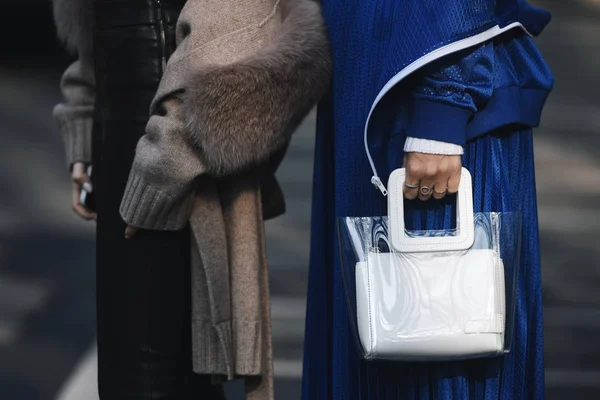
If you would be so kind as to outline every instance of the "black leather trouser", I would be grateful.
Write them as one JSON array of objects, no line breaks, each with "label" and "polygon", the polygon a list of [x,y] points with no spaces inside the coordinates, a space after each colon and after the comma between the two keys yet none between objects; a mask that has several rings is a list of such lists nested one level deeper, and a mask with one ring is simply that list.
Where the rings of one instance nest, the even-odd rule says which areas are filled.
[{"label": "black leather trouser", "polygon": [[178,232],[140,231],[134,238],[127,240],[124,236],[125,225],[118,212],[137,142],[144,133],[149,107],[163,72],[163,63],[175,48],[175,23],[185,0],[95,0],[94,50],[97,93],[94,129],[94,180],[98,215],[97,226],[97,301],[100,399],[105,400],[176,400],[223,399],[222,387],[210,385],[210,378],[196,375],[192,372],[189,232],[187,228]]}]

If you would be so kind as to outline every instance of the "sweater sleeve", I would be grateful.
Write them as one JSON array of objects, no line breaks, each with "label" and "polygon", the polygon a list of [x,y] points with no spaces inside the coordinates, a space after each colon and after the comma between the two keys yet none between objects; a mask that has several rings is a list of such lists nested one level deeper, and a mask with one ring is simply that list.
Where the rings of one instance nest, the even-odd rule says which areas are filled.
[{"label": "sweater sleeve", "polygon": [[[200,7],[198,0],[189,0],[183,7],[176,25],[177,37],[177,46],[166,65],[157,91],[150,107],[150,117],[143,136],[138,141],[133,162],[120,206],[120,215],[128,225],[143,229],[172,231],[181,229],[187,224],[192,207],[194,195],[194,181],[206,172],[200,149],[190,136],[182,118],[182,109],[184,86],[180,85],[171,90],[170,83],[176,81],[189,80],[190,65],[184,62],[190,58],[193,47],[189,37],[182,37],[181,32],[195,32],[198,24],[203,22],[200,14],[193,12]],[[170,89],[164,91],[165,86]]]},{"label": "sweater sleeve", "polygon": [[130,225],[140,228],[156,230],[178,230],[188,222],[197,185],[203,180],[226,177],[264,165],[272,154],[285,146],[294,130],[327,89],[330,70],[330,60],[326,32],[319,4],[311,1],[291,2],[284,22],[282,6],[275,0],[247,3],[234,0],[188,0],[181,12],[177,25],[177,47],[168,61],[151,107],[151,116],[144,135],[139,141],[120,209],[121,216]]},{"label": "sweater sleeve", "polygon": [[425,139],[461,145],[466,144],[466,127],[475,112],[483,106],[491,97],[493,90],[493,78],[494,56],[493,43],[482,45],[439,61],[426,68],[418,75],[416,83],[413,89],[413,105],[407,130],[407,137]]},{"label": "sweater sleeve", "polygon": [[181,98],[176,96],[162,100],[160,107],[161,112],[152,115],[146,127],[146,133],[137,144],[135,157],[120,207],[120,215],[129,225],[150,230],[178,230],[186,225],[190,214],[194,196],[193,183],[196,178],[205,173],[206,169],[202,161],[198,147],[189,137],[186,127],[181,118]]},{"label": "sweater sleeve", "polygon": [[76,162],[83,162],[88,163],[92,161],[92,131],[95,96],[95,81],[93,65],[91,57],[80,54],[79,60],[70,65],[63,74],[61,81],[61,90],[65,101],[56,105],[53,111],[53,115],[58,125],[65,147],[67,165],[71,165]]},{"label": "sweater sleeve", "polygon": [[[120,207],[120,214],[124,221],[134,227],[151,230],[166,230],[170,231],[182,229],[188,222],[195,194],[195,182],[203,176],[209,175],[210,165],[207,161],[207,150],[193,134],[190,124],[186,119],[185,109],[191,106],[193,115],[205,109],[189,105],[188,95],[195,80],[195,73],[203,64],[210,63],[212,54],[205,51],[206,41],[224,41],[229,35],[223,35],[221,40],[212,34],[241,28],[232,24],[236,21],[227,13],[228,7],[221,7],[223,0],[211,0],[207,2],[196,0],[188,0],[181,12],[176,25],[177,45],[166,65],[157,91],[150,107],[150,117],[143,135],[137,144],[135,155]],[[235,38],[221,43],[220,54],[232,52],[231,60],[235,59],[241,51],[231,51],[236,42]],[[216,99],[205,106],[209,108],[218,103]],[[257,41],[251,41],[248,47],[258,46]],[[224,134],[232,135],[226,128],[222,128]],[[227,0],[226,4],[234,4],[236,0]],[[240,7],[237,11],[248,10],[248,7]],[[214,113],[206,117],[214,120]],[[223,18],[215,18],[217,14]]]}]

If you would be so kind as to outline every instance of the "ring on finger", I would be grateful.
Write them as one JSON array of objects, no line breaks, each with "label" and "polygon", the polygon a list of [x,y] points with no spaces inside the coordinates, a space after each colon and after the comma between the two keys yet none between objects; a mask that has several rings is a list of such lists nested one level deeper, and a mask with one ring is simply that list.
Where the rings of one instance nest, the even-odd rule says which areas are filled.
[{"label": "ring on finger", "polygon": [[419,184],[418,183],[416,184],[410,184],[406,182],[404,182],[404,186],[408,188],[409,189],[417,189],[419,188]]},{"label": "ring on finger", "polygon": [[427,186],[421,186],[420,189],[420,194],[424,196],[429,196],[431,194],[432,190],[433,189]]},{"label": "ring on finger", "polygon": [[440,192],[436,191],[434,187],[433,193],[434,191],[434,195],[445,195],[447,193],[448,189],[446,186],[446,189],[444,191]]}]

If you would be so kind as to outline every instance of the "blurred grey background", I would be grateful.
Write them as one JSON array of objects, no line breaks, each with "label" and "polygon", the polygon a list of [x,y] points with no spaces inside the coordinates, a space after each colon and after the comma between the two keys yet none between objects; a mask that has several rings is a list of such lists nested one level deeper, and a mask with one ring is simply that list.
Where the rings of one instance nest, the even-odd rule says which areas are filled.
[{"label": "blurred grey background", "polygon": [[[61,140],[51,116],[52,107],[60,100],[58,85],[61,73],[70,60],[55,41],[49,0],[3,2],[0,30],[3,41],[0,57],[0,400],[94,400],[94,347],[94,226],[78,220],[70,210],[70,187]],[[536,0],[531,3],[553,11],[553,21],[537,42],[556,75],[556,87],[545,109],[542,125],[536,133],[536,153],[545,307],[546,382],[549,399],[600,399],[600,255],[600,97],[600,0]],[[312,167],[315,115],[311,114],[294,138],[292,147],[278,174],[287,196],[288,214],[267,224],[271,281],[277,399],[299,399],[309,244]],[[240,398],[235,386],[229,388],[231,399]]]}]

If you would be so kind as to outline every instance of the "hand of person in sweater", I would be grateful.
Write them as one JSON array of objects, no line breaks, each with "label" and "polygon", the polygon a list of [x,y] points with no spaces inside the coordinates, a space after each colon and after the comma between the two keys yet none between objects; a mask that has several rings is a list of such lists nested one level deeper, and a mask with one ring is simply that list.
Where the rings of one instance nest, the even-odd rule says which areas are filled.
[{"label": "hand of person in sweater", "polygon": [[125,237],[126,239],[130,239],[132,237],[137,233],[138,230],[139,229],[128,225],[126,228],[125,233]]},{"label": "hand of person in sweater", "polygon": [[[403,166],[406,170],[405,184],[403,188],[404,196],[408,199],[413,199],[418,198],[423,201],[428,200],[432,197],[437,199],[441,199],[448,193],[457,193],[460,181],[462,162],[461,155],[450,155],[430,154],[411,152],[404,155]],[[422,187],[430,188],[429,194],[423,194]]]},{"label": "hand of person in sweater", "polygon": [[85,220],[92,220],[96,219],[96,213],[89,210],[83,205],[80,202],[81,191],[85,187],[88,192],[92,191],[91,181],[86,172],[86,167],[84,163],[80,162],[73,163],[71,176],[72,182],[72,206],[75,213]]}]

